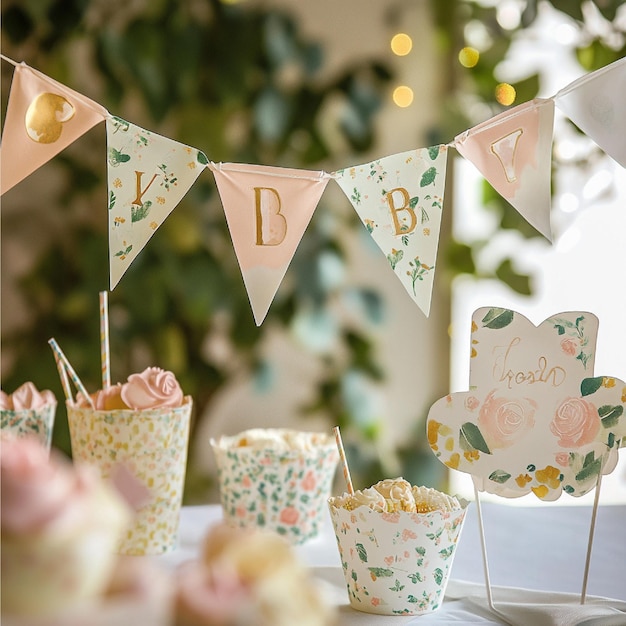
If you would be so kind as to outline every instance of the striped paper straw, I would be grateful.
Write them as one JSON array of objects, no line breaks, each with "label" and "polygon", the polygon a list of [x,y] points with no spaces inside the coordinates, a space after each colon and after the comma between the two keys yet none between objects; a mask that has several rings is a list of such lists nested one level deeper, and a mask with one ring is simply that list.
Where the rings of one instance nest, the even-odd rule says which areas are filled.
[{"label": "striped paper straw", "polygon": [[55,352],[54,357],[60,378],[62,386],[67,401],[72,401],[74,400],[69,381],[67,371],[65,367],[59,358]]},{"label": "striped paper straw", "polygon": [[100,342],[101,362],[102,388],[105,389],[109,388],[111,383],[110,374],[110,360],[109,337],[108,302],[108,291],[101,291],[99,295],[100,321]]},{"label": "striped paper straw", "polygon": [[75,386],[85,397],[89,403],[92,409],[96,409],[91,397],[86,390],[75,371],[58,345],[55,339],[51,338],[48,342],[55,354],[60,360]]},{"label": "striped paper straw", "polygon": [[349,469],[341,437],[339,426],[332,428],[335,436],[337,446],[342,464],[344,477],[346,482],[349,494],[353,496],[354,491],[351,478]]}]

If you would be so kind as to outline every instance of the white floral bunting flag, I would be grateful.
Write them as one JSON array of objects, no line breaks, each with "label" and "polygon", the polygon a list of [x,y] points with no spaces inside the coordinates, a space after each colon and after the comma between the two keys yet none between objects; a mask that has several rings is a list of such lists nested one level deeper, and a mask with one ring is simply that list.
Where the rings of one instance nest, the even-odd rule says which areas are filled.
[{"label": "white floral bunting flag", "polygon": [[366,228],[385,255],[391,267],[417,305],[428,317],[430,309],[442,212],[447,160],[447,148],[444,144],[393,155],[366,164],[349,167],[336,172],[336,181],[352,204]]},{"label": "white floral bunting flag", "polygon": [[109,235],[110,289],[114,288],[130,265],[158,228],[181,200],[208,163],[206,156],[199,150],[143,129],[117,117],[109,117],[106,124],[107,132],[108,225]]},{"label": "white floral bunting flag", "polygon": [[554,101],[550,99],[535,99],[504,112],[466,131],[455,138],[455,146],[460,154],[473,163],[490,184],[535,228],[551,242],[552,236],[550,219],[551,201],[551,167],[554,114]]},{"label": "white floral bunting flag", "polygon": [[104,107],[22,63],[17,65],[13,75],[2,136],[1,159],[2,164],[0,180],[2,195],[55,156],[98,123],[105,120],[107,112]]},{"label": "white floral bunting flag", "polygon": [[260,325],[264,319],[329,179],[328,173],[257,165],[221,163],[211,166],[222,202],[235,251],[250,301],[256,324]]},{"label": "white floral bunting flag", "polygon": [[626,57],[596,71],[581,77],[556,94],[555,99],[557,107],[561,110],[588,136],[623,167],[626,167]]},{"label": "white floral bunting flag", "polygon": [[506,497],[517,497],[530,493],[545,501],[557,500],[563,492],[580,497],[594,488],[600,475],[612,472],[618,462],[618,449],[626,437],[626,383],[612,376],[594,375],[594,366],[598,320],[591,313],[571,311],[553,315],[536,327],[520,313],[500,308],[481,308],[474,312],[472,322],[470,374],[469,391],[453,393],[435,402],[430,409],[427,421],[427,436],[431,449],[446,466],[470,474],[478,489]]}]

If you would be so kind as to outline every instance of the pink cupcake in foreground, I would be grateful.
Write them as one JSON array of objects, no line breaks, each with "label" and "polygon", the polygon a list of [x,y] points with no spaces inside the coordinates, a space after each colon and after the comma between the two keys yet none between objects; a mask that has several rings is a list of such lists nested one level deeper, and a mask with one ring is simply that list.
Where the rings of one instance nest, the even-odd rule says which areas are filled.
[{"label": "pink cupcake in foreground", "polygon": [[16,389],[11,395],[0,390],[0,426],[3,431],[12,433],[17,436],[35,436],[45,447],[49,448],[51,443],[57,401],[52,391],[48,390],[39,391],[32,382],[26,382]]},{"label": "pink cupcake in foreground", "polygon": [[50,616],[60,612],[74,610],[103,593],[109,583],[115,563],[114,546],[131,518],[131,511],[123,499],[89,467],[73,465],[53,449],[49,459],[47,450],[30,438],[19,439],[5,435],[2,439],[0,463],[1,501],[1,535],[2,621],[17,616]]},{"label": "pink cupcake in foreground", "polygon": [[335,623],[334,609],[324,602],[309,573],[297,559],[295,552],[288,542],[274,533],[260,530],[236,528],[222,523],[211,529],[205,538],[200,559],[182,564],[177,573],[176,626],[294,626],[330,626]]}]

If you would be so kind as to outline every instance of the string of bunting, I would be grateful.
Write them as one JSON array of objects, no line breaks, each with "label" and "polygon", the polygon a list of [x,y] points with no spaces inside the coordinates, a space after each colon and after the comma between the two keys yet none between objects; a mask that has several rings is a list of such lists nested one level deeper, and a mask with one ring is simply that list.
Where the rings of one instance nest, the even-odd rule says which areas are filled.
[{"label": "string of bunting", "polygon": [[445,189],[447,155],[450,147],[476,166],[483,177],[541,234],[552,241],[550,174],[555,105],[622,167],[626,167],[626,57],[580,78],[549,98],[537,98],[512,108],[459,134],[451,143],[419,148],[338,170],[333,173],[250,164],[214,163],[200,150],[147,130],[108,112],[103,106],[32,68],[0,54],[1,58],[15,66],[10,90],[0,152],[11,156],[1,161],[0,194],[4,194],[100,122],[106,122],[110,287],[112,291],[133,261],[204,170],[209,169],[214,177],[257,326],[261,325],[329,180],[339,185],[407,291],[424,314],[429,316]]}]

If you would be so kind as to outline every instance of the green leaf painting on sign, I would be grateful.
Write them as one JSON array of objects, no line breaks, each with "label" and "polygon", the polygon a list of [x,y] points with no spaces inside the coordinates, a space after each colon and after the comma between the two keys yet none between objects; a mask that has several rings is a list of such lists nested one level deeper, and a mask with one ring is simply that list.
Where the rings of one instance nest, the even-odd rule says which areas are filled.
[{"label": "green leaf painting on sign", "polygon": [[420,187],[424,187],[435,182],[435,179],[437,174],[437,170],[435,167],[431,167],[423,173],[420,182]]},{"label": "green leaf painting on sign", "polygon": [[492,454],[479,428],[471,422],[466,422],[461,426],[460,433],[460,446],[466,450],[477,450],[487,454]]},{"label": "green leaf painting on sign", "polygon": [[593,394],[601,388],[603,381],[603,377],[596,377],[592,378],[586,378],[582,380],[581,385],[581,395],[585,396]]},{"label": "green leaf painting on sign", "polygon": [[489,480],[493,481],[499,484],[503,484],[511,478],[511,474],[503,470],[498,469],[492,472],[489,476]]},{"label": "green leaf painting on sign", "polygon": [[604,405],[598,408],[598,413],[601,419],[602,426],[605,428],[610,428],[615,426],[618,424],[619,420],[623,413],[623,406],[619,405],[611,406],[613,405]]},{"label": "green leaf painting on sign", "polygon": [[391,266],[391,268],[395,270],[397,263],[403,258],[404,252],[403,250],[392,249],[388,255],[387,253],[387,258]]},{"label": "green leaf painting on sign", "polygon": [[483,326],[492,329],[500,329],[506,327],[513,321],[514,313],[512,310],[501,308],[491,308],[482,320]]}]

